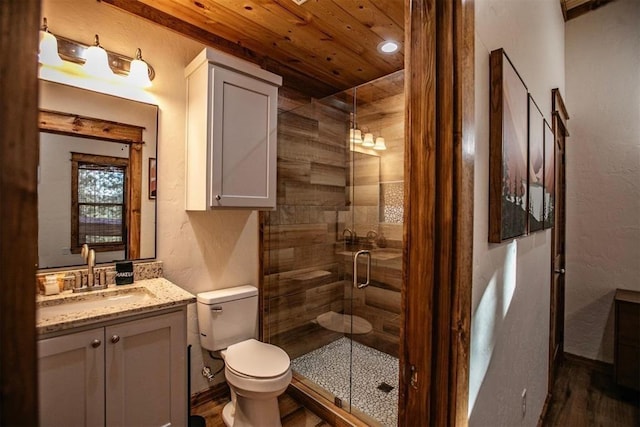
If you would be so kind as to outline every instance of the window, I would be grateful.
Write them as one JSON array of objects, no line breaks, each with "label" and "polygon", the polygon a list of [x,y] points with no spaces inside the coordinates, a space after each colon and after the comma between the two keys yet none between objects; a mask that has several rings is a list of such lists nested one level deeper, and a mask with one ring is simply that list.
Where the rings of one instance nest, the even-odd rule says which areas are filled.
[{"label": "window", "polygon": [[71,252],[79,253],[83,244],[87,243],[98,252],[125,250],[127,238],[127,171],[129,164],[129,159],[86,154],[72,153],[72,179]]}]

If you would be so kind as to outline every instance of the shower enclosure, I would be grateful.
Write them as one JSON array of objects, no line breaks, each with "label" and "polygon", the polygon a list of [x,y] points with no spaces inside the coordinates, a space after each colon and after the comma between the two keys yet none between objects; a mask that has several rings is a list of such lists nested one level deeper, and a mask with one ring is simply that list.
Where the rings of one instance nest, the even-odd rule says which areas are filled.
[{"label": "shower enclosure", "polygon": [[396,425],[398,400],[398,364],[401,312],[402,229],[404,184],[404,74],[400,71],[324,99],[302,103],[297,99],[282,103],[296,107],[279,113],[278,150],[277,210],[266,213],[264,228],[263,332],[265,340],[283,348],[290,356],[295,377],[335,404],[352,413],[371,425]]}]

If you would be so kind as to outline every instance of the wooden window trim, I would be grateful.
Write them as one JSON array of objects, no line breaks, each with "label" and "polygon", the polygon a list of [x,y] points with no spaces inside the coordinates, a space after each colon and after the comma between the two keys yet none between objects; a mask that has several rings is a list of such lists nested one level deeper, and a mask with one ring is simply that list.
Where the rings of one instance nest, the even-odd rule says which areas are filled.
[{"label": "wooden window trim", "polygon": [[127,179],[129,186],[126,205],[127,209],[126,219],[127,229],[127,253],[125,254],[127,259],[140,259],[141,233],[142,181],[142,161],[143,133],[144,127],[77,115],[69,113],[39,109],[39,128],[41,132],[45,132],[73,136],[81,136],[87,138],[127,144],[129,145],[129,165]]},{"label": "wooden window trim", "polygon": [[[129,197],[130,188],[129,184],[130,180],[129,175],[129,159],[125,158],[79,153],[72,153],[71,162],[72,169],[71,178],[71,242],[70,247],[71,253],[77,254],[81,252],[82,246],[79,242],[79,212],[78,189],[79,163],[85,163],[114,166],[125,168],[125,179],[123,201],[123,205],[125,213],[129,211],[127,204]],[[90,244],[91,248],[97,252],[120,251],[126,251],[127,229],[128,231],[127,214],[123,219],[123,235],[124,239],[123,243],[117,244]]]}]

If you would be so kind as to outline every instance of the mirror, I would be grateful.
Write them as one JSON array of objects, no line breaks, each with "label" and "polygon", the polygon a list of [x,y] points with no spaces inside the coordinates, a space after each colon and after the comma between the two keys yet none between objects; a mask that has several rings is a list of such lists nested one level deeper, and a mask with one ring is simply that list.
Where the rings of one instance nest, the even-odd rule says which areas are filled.
[{"label": "mirror", "polygon": [[40,81],[40,158],[38,188],[38,269],[84,265],[80,252],[81,244],[86,243],[96,250],[96,263],[154,258],[156,246],[156,167],[158,106],[151,105],[46,81]]}]

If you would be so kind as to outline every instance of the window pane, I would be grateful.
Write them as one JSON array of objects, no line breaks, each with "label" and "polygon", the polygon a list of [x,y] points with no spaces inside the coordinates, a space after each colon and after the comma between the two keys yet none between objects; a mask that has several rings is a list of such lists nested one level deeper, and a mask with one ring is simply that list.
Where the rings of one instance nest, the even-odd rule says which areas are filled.
[{"label": "window pane", "polygon": [[117,167],[87,164],[79,164],[78,177],[78,199],[79,203],[118,203],[122,205],[124,198],[125,169]]},{"label": "window pane", "polygon": [[123,228],[123,206],[79,205],[79,243],[123,243],[123,238],[122,234]]}]

